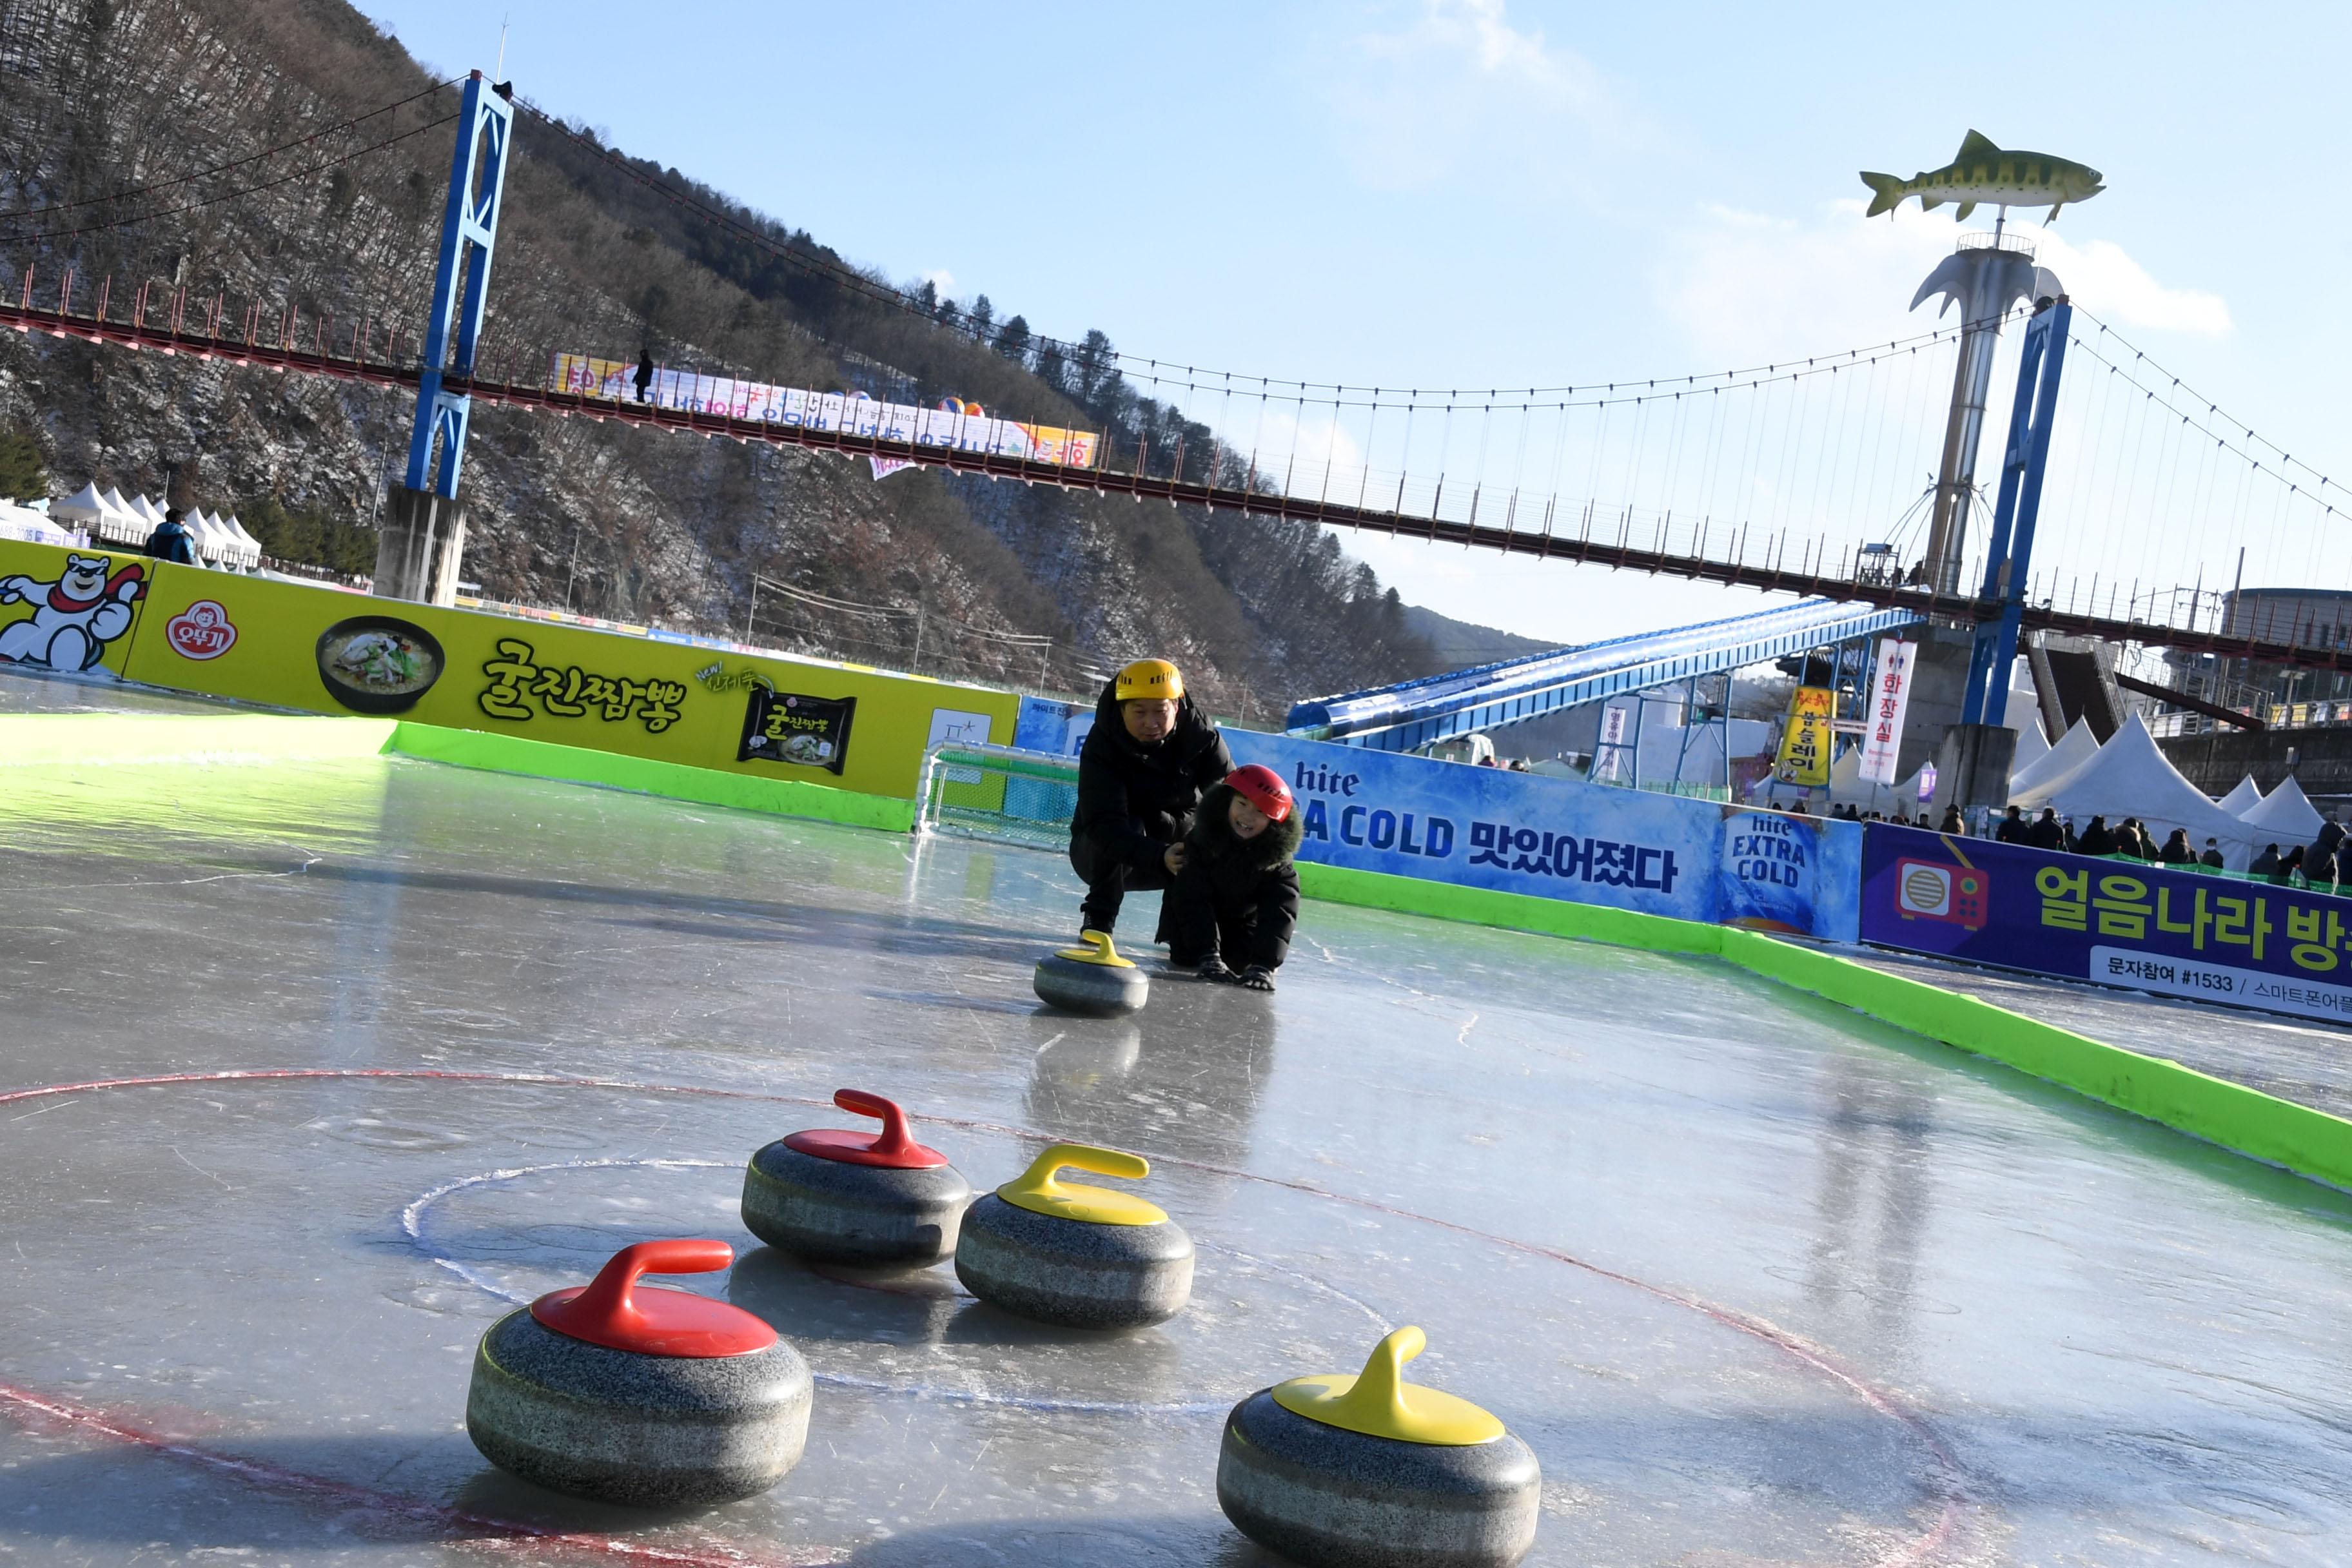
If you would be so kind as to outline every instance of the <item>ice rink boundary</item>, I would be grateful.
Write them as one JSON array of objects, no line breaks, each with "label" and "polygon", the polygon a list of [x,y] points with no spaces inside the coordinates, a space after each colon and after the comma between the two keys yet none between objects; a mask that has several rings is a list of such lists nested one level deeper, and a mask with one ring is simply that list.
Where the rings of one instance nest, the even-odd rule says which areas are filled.
[{"label": "ice rink boundary", "polygon": [[[1301,862],[1302,890],[1318,900],[1638,950],[1714,959],[2304,1177],[2352,1191],[2352,1121],[2157,1058],[2107,1044],[1976,998],[1759,932],[1617,909]],[[789,780],[769,780],[511,736],[394,720],[243,713],[182,715],[73,713],[0,716],[0,764],[87,765],[170,763],[278,763],[399,755],[450,765],[627,791],[705,805],[904,833],[913,825],[913,803]]]}]

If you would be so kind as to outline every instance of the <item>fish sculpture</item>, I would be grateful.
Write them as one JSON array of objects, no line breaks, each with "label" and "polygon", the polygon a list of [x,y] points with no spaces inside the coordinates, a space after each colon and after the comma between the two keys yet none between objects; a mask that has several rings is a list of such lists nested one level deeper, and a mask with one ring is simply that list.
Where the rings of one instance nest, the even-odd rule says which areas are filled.
[{"label": "fish sculpture", "polygon": [[1866,216],[1891,214],[1904,200],[1916,195],[1926,211],[1948,202],[1958,202],[1957,221],[1965,221],[1981,202],[2004,207],[2050,205],[2049,221],[2054,221],[2063,205],[2084,201],[2105,190],[2099,172],[2080,163],[2040,153],[2003,150],[1978,132],[1969,132],[1953,163],[1903,181],[1892,175],[1864,171],[1859,176],[1874,194]]}]

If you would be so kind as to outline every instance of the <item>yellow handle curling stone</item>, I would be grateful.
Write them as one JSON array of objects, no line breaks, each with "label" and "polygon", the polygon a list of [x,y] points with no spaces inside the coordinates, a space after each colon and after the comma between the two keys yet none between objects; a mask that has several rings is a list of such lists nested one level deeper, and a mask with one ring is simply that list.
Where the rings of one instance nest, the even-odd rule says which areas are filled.
[{"label": "yellow handle curling stone", "polygon": [[1023,1175],[975,1201],[964,1215],[955,1261],[958,1278],[979,1300],[1024,1317],[1069,1328],[1136,1328],[1170,1319],[1188,1303],[1194,1250],[1185,1232],[1158,1206],[1131,1194],[1057,1180],[1064,1168],[1129,1179],[1148,1176],[1149,1162],[1132,1153],[1076,1143],[1055,1143],[1044,1151]]},{"label": "yellow handle curling stone", "polygon": [[1117,952],[1108,932],[1090,930],[1082,932],[1079,945],[1054,952],[1037,963],[1033,979],[1034,993],[1048,1005],[1069,1012],[1099,1016],[1117,1016],[1139,1011],[1148,1000],[1149,978],[1140,968]]},{"label": "yellow handle curling stone", "polygon": [[1402,1366],[1425,1348],[1423,1331],[1409,1325],[1384,1337],[1358,1374],[1323,1374],[1297,1378],[1258,1392],[1234,1407],[1224,1427],[1217,1479],[1219,1503],[1233,1524],[1257,1543],[1301,1564],[1376,1568],[1505,1568],[1524,1557],[1535,1542],[1541,1475],[1533,1453],[1491,1414],[1459,1397],[1403,1381]]}]

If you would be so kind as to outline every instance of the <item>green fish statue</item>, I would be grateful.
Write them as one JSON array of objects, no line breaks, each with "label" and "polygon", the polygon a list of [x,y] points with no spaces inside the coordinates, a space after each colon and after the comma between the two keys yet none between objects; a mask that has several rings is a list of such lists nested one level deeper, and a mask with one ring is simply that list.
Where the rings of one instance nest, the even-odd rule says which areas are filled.
[{"label": "green fish statue", "polygon": [[1948,202],[1958,202],[1957,221],[1965,221],[1982,202],[2004,207],[2050,205],[2048,221],[2054,221],[2063,205],[2088,200],[2105,189],[2099,172],[2080,163],[2038,153],[2003,150],[1973,129],[1967,134],[1954,161],[1944,167],[1916,174],[1907,182],[1885,174],[1862,172],[1860,177],[1874,194],[1866,216],[1890,214],[1906,198],[1917,195],[1925,211]]}]

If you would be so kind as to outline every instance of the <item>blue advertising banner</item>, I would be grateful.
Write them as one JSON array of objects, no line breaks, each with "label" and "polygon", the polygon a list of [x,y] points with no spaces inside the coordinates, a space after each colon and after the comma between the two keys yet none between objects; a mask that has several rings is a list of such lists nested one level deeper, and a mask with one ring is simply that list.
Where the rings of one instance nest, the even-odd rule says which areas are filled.
[{"label": "blue advertising banner", "polygon": [[1237,763],[1271,766],[1289,783],[1298,802],[1305,836],[1299,858],[1306,861],[1841,941],[1855,939],[1860,826],[1754,810],[1658,794],[1265,734],[1228,730],[1226,738]]},{"label": "blue advertising banner", "polygon": [[2336,1022],[2352,1022],[2352,899],[2236,879],[1869,823],[1864,837],[1861,940],[1883,946],[2130,989],[2220,1002]]}]

